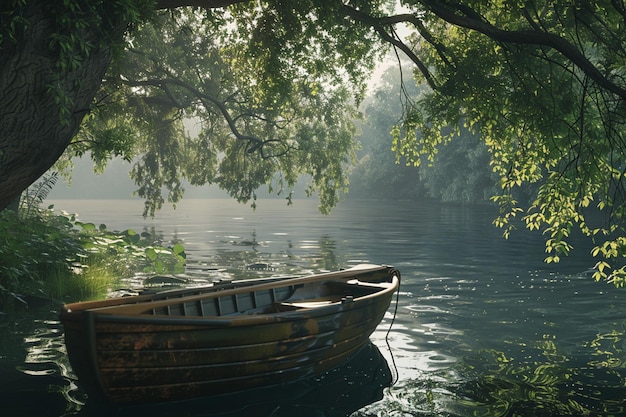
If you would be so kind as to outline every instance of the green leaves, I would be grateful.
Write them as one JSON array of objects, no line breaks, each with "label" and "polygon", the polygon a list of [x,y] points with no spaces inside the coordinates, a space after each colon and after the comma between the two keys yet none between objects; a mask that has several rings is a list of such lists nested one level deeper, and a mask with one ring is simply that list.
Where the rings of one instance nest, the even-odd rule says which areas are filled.
[{"label": "green leaves", "polygon": [[77,221],[76,220],[75,225],[78,226],[83,231],[87,233],[88,234],[93,234],[96,230],[96,228],[95,224],[91,223],[85,223]]},{"label": "green leaves", "polygon": [[144,268],[145,271],[160,274],[172,272],[184,272],[184,268],[186,255],[184,251],[184,247],[180,244],[176,244],[173,248],[151,247],[147,247],[145,250],[145,258],[149,261],[148,265]]},{"label": "green leaves", "polygon": [[599,257],[595,276],[623,286],[626,249],[621,240],[626,235],[624,202],[626,186],[623,161],[626,156],[626,139],[623,127],[626,119],[623,103],[626,96],[624,79],[615,75],[623,72],[626,50],[614,46],[626,42],[622,12],[612,6],[590,6],[583,3],[534,1],[511,7],[505,2],[490,3],[451,1],[444,5],[438,2],[422,1],[413,3],[414,16],[422,16],[414,27],[420,34],[415,60],[433,88],[418,105],[406,108],[403,121],[394,132],[394,148],[415,165],[423,159],[433,160],[448,137],[445,129],[461,124],[478,134],[489,150],[492,169],[500,178],[501,194],[493,198],[502,211],[495,223],[505,229],[505,236],[515,225],[513,221],[521,215],[526,227],[546,235],[546,262],[558,262],[571,251],[570,235],[577,230],[598,244],[592,255]]},{"label": "green leaves", "polygon": [[147,233],[138,234],[133,230],[118,232],[108,231],[104,223],[96,227],[95,223],[77,221],[76,216],[64,213],[56,214],[50,209],[29,210],[28,215],[19,217],[7,210],[0,212],[0,297],[11,292],[42,295],[59,298],[85,299],[93,296],[102,297],[115,281],[123,277],[130,277],[138,272],[153,273],[184,273],[186,253],[182,244],[176,242],[170,247],[162,246],[160,239]]},{"label": "green leaves", "polygon": [[354,101],[360,99],[366,72],[376,54],[373,37],[366,28],[345,26],[344,18],[336,13],[337,5],[311,2],[289,2],[289,7],[276,7],[273,3],[261,8],[251,3],[238,4],[225,13],[205,13],[199,10],[181,9],[172,14],[162,14],[138,27],[129,38],[129,48],[114,64],[96,100],[97,106],[73,144],[76,155],[90,152],[99,170],[113,154],[135,161],[130,174],[137,184],[137,194],[146,199],[144,215],[153,215],[166,201],[175,204],[183,195],[185,181],[194,185],[216,184],[240,202],[254,202],[256,191],[263,185],[278,193],[289,192],[301,176],[310,178],[310,191],[319,193],[321,210],[326,212],[335,205],[348,183],[345,167],[353,160],[355,147]]}]

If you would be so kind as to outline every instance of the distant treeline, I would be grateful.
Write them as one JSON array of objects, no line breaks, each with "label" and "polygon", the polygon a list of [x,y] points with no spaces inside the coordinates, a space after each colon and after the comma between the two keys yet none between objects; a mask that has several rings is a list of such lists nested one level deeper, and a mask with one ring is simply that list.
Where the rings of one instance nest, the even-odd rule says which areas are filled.
[{"label": "distant treeline", "polygon": [[[423,86],[416,86],[411,79],[401,82],[399,72],[395,67],[386,72],[377,89],[365,99],[363,107],[364,120],[361,126],[362,133],[359,138],[362,148],[358,156],[359,160],[351,172],[349,197],[361,198],[428,199],[444,202],[488,203],[491,197],[500,193],[499,179],[490,167],[490,155],[485,144],[481,141],[480,137],[462,128],[449,142],[441,146],[433,161],[423,160],[419,166],[408,165],[403,158],[398,158],[391,148],[391,130],[400,118],[405,94],[418,100]],[[526,195],[520,195],[519,199],[526,200]]]}]

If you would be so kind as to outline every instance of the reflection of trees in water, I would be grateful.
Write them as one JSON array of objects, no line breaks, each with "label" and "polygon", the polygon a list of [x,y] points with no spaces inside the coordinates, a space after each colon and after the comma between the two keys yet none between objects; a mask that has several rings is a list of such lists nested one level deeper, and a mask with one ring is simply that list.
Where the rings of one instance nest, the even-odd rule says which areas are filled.
[{"label": "reflection of trees in water", "polygon": [[626,370],[625,331],[621,329],[598,335],[592,340],[584,343],[573,352],[567,353],[560,350],[555,336],[545,335],[539,341],[518,341],[520,352],[513,354],[491,349],[485,349],[461,359],[449,368],[430,373],[425,377],[403,381],[400,385],[392,387],[383,401],[356,413],[353,417],[370,416],[370,410],[382,417],[402,415],[459,416],[483,415],[488,416],[566,416],[579,415],[612,416],[626,414]]},{"label": "reflection of trees in water", "polygon": [[250,238],[244,238],[237,236],[228,236],[220,242],[220,247],[216,248],[213,253],[194,264],[191,260],[188,265],[188,271],[219,271],[219,275],[226,275],[230,278],[237,279],[278,275],[288,275],[329,270],[335,270],[346,266],[345,260],[337,252],[337,245],[335,240],[328,236],[322,236],[316,242],[310,241],[295,242],[288,240],[282,242],[258,240],[256,231],[252,231]]},{"label": "reflection of trees in water", "polygon": [[346,266],[344,262],[337,254],[337,248],[336,241],[329,236],[324,236],[320,237],[319,246],[319,256],[317,264],[319,269],[335,270]]}]

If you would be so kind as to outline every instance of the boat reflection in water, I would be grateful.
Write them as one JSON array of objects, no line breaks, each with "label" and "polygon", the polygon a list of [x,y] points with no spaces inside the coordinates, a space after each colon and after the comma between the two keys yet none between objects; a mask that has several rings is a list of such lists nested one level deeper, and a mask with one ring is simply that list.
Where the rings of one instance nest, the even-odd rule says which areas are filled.
[{"label": "boat reflection in water", "polygon": [[233,394],[204,397],[177,402],[117,407],[106,407],[99,403],[92,403],[88,401],[79,414],[84,417],[105,416],[135,417],[140,416],[160,417],[171,416],[205,417],[215,416],[232,417],[284,417],[288,416],[309,417],[345,417],[366,406],[382,399],[384,388],[391,386],[392,378],[390,368],[377,346],[370,342],[363,347],[351,360],[340,366],[315,377],[272,387],[255,389]]}]

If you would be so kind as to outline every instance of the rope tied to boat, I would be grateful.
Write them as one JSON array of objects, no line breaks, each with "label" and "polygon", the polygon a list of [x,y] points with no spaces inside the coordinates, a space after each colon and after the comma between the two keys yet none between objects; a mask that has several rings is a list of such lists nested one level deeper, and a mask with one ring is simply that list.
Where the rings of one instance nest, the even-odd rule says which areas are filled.
[{"label": "rope tied to boat", "polygon": [[396,296],[395,305],[389,327],[387,330],[385,337],[385,342],[387,346],[390,356],[392,364],[391,370],[392,376],[391,386],[395,385],[399,379],[399,372],[395,360],[389,338],[393,325],[395,321],[398,310],[401,284],[402,284],[400,271],[392,267],[388,273],[392,276],[396,276],[398,280],[398,287],[396,291]]}]

